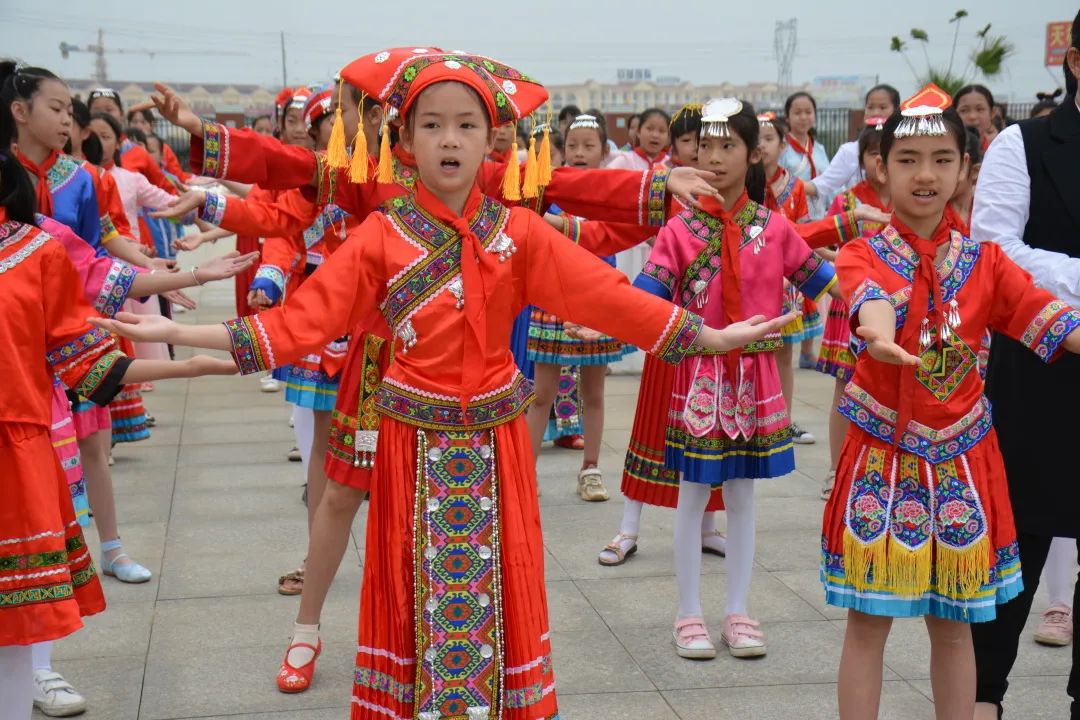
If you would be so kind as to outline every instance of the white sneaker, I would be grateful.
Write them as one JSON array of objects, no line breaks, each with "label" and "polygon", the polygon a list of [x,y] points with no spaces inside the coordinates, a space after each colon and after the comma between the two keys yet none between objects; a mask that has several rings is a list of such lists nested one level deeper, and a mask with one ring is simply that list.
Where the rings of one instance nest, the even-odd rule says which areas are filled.
[{"label": "white sneaker", "polygon": [[791,429],[792,441],[796,444],[814,444],[816,441],[813,435],[795,423],[791,423]]},{"label": "white sneaker", "polygon": [[261,392],[268,393],[274,393],[279,392],[281,388],[279,381],[269,375],[261,377],[260,380]]},{"label": "white sneaker", "polygon": [[66,717],[80,714],[86,711],[86,700],[59,674],[51,670],[34,670],[33,704],[44,714],[51,717]]}]

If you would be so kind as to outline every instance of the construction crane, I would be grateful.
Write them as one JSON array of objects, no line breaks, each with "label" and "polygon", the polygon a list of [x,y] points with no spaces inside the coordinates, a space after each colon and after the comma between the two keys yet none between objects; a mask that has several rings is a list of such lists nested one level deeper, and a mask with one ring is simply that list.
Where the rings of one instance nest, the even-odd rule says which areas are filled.
[{"label": "construction crane", "polygon": [[247,53],[232,51],[208,50],[159,50],[124,48],[106,48],[104,41],[104,31],[100,27],[97,32],[97,43],[84,46],[73,45],[65,42],[61,42],[59,48],[64,59],[68,59],[71,53],[82,52],[95,54],[95,68],[93,79],[98,82],[103,84],[107,82],[107,74],[106,53],[119,54],[134,54],[147,55],[152,59],[157,55],[247,55]]},{"label": "construction crane", "polygon": [[778,85],[781,89],[790,87],[792,83],[792,67],[797,48],[797,18],[792,18],[786,21],[777,21],[775,26],[774,47],[778,69]]}]

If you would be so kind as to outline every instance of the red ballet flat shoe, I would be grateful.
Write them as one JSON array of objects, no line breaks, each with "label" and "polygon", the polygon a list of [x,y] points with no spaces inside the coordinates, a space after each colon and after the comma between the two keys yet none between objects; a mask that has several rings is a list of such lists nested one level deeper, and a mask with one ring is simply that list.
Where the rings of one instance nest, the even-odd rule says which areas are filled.
[{"label": "red ballet flat shoe", "polygon": [[[293,694],[304,692],[310,687],[315,670],[316,662],[321,652],[321,638],[317,647],[311,645],[307,643],[297,643],[290,645],[286,652],[276,679],[277,686],[280,692]],[[293,648],[310,648],[315,654],[311,661],[298,668],[291,665],[288,660],[289,653]]]},{"label": "red ballet flat shoe", "polygon": [[579,434],[574,435],[563,436],[554,440],[553,443],[556,447],[575,450],[584,450],[584,441],[583,436]]}]

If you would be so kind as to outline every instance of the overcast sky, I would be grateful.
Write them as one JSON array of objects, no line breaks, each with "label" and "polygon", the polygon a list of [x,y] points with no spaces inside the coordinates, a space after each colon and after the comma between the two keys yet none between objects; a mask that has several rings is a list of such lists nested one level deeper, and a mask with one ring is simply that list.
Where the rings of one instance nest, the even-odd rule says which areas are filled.
[{"label": "overcast sky", "polygon": [[[61,41],[81,46],[95,42],[97,27],[105,29],[105,47],[116,50],[153,50],[184,54],[108,54],[109,79],[252,83],[280,86],[282,78],[279,32],[284,30],[288,82],[326,82],[340,66],[357,56],[388,45],[431,45],[495,56],[550,84],[585,80],[614,81],[618,68],[649,68],[656,75],[678,76],[697,83],[775,81],[774,27],[778,20],[798,18],[798,47],[792,74],[796,83],[819,76],[870,75],[898,85],[904,94],[914,90],[914,76],[902,57],[889,51],[889,38],[919,26],[930,34],[928,53],[935,64],[947,64],[954,26],[947,22],[957,8],[971,13],[962,26],[956,66],[966,67],[975,31],[989,22],[1017,46],[1002,75],[988,83],[1005,100],[1033,100],[1034,92],[1053,88],[1061,69],[1049,75],[1043,64],[1046,22],[1074,19],[1078,5],[1062,0],[957,0],[953,3],[847,0],[561,0],[545,10],[542,3],[521,0],[501,4],[439,0],[264,0],[260,2],[140,2],[112,0],[0,0],[0,54],[8,54],[74,79],[92,77],[94,55],[78,52],[63,60],[58,47]],[[914,41],[908,57],[920,73],[926,64],[920,44]]]}]

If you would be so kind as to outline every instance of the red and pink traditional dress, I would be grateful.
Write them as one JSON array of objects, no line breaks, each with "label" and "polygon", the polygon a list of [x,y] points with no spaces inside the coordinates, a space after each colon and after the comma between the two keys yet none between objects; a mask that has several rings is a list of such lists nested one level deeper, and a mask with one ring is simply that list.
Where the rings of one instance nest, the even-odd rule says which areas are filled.
[{"label": "red and pink traditional dress", "polygon": [[[784,278],[813,299],[825,294],[835,281],[833,267],[815,254],[787,220],[747,198],[745,191],[729,214],[712,198],[702,198],[702,209],[682,212],[660,231],[646,267],[634,285],[701,314],[713,326],[727,325],[732,296],[740,306],[735,316],[742,318],[760,314],[770,317],[780,315]],[[789,420],[773,353],[783,344],[778,333],[732,354],[692,353],[675,368],[666,434],[665,465],[687,481],[720,486],[727,479],[776,477],[795,470]]]},{"label": "red and pink traditional dress", "polygon": [[[357,325],[377,320],[393,328],[396,354],[373,399],[382,419],[372,481],[353,708],[353,719],[502,717],[517,720],[557,718],[544,582],[543,553],[531,446],[522,415],[532,393],[507,347],[512,321],[526,303],[534,302],[583,325],[616,334],[673,362],[689,350],[702,322],[693,314],[632,289],[624,277],[555,231],[528,209],[508,209],[474,189],[461,216],[456,216],[418,182],[415,198],[395,200],[350,233],[350,240],[281,308],[228,323],[236,359],[243,372],[256,372],[291,360]],[[633,321],[622,325],[628,307],[634,307]]]},{"label": "red and pink traditional dress", "polygon": [[67,385],[98,403],[107,403],[116,390],[129,362],[118,350],[113,337],[85,322],[94,312],[79,293],[80,279],[62,247],[39,228],[7,220],[6,210],[0,209],[0,288],[9,309],[0,315],[0,341],[8,351],[0,355],[0,373],[6,379],[0,392],[0,485],[5,500],[0,509],[0,645],[22,645],[62,638],[82,626],[80,616],[103,611],[105,603],[94,567],[71,503],[68,485],[50,439],[53,372]]},{"label": "red and pink traditional dress", "polygon": [[[898,343],[921,360],[916,367],[884,364],[861,350],[838,410],[852,422],[841,452],[835,487],[824,514],[821,572],[828,603],[874,615],[907,616],[933,615],[969,623],[994,619],[996,606],[1016,596],[1022,587],[1014,526],[1004,468],[977,364],[977,355],[987,327],[1016,339],[1045,361],[1054,360],[1066,335],[1080,325],[1080,314],[1033,285],[1029,275],[1009,260],[995,243],[975,243],[942,221],[931,240],[921,238],[894,219],[877,235],[842,247],[837,262],[842,291],[850,302],[851,328],[858,327],[858,311],[867,300],[886,300],[896,308]],[[935,251],[944,243],[948,249],[941,262],[934,262]]]},{"label": "red and pink traditional dress", "polygon": [[[849,381],[854,371],[855,358],[851,348],[853,341],[850,328],[849,308],[846,302],[834,298],[831,302],[817,364],[817,370],[842,381]],[[866,180],[835,197],[827,215],[839,216],[850,212],[860,205],[869,205],[885,212],[891,211]],[[859,222],[858,237],[871,237],[882,228],[879,223]],[[839,238],[841,247],[856,236],[846,233]]]}]

